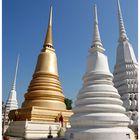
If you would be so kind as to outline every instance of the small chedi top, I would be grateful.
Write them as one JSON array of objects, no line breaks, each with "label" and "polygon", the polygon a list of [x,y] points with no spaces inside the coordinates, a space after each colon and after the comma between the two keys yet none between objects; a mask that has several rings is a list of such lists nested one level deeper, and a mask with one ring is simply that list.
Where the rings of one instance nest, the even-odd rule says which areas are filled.
[{"label": "small chedi top", "polygon": [[131,45],[127,36],[124,24],[119,0],[118,1],[118,11],[119,29],[119,37],[117,50],[116,61],[113,74],[114,74],[114,82],[115,86],[118,90],[118,91],[121,96],[122,101],[123,99],[123,106],[126,108],[127,114],[131,120],[130,124],[130,128],[131,128],[135,131],[137,131],[138,127],[138,81],[137,76],[138,70],[138,66],[137,62],[132,45]]},{"label": "small chedi top", "polygon": [[125,114],[125,109],[122,105],[123,103],[120,99],[120,95],[119,95],[117,90],[113,85],[113,76],[109,70],[107,57],[104,53],[105,49],[104,49],[101,41],[100,36],[98,25],[97,9],[95,5],[94,10],[94,37],[92,46],[89,51],[89,55],[87,59],[87,68],[86,72],[83,77],[83,81],[84,81],[82,88],[80,90],[75,103],[75,107],[73,109],[74,114],[70,117],[71,128],[66,131],[66,139],[69,140],[94,140],[134,140],[134,135],[131,129],[127,128],[130,120],[129,119]]}]

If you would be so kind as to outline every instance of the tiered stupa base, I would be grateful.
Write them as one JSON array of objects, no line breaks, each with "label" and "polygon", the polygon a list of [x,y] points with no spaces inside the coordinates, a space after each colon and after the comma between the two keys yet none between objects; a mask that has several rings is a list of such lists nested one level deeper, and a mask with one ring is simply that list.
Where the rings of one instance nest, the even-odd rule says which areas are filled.
[{"label": "tiered stupa base", "polygon": [[[6,134],[10,136],[21,137],[28,139],[36,139],[47,138],[49,135],[50,130],[53,137],[57,137],[57,134],[61,127],[62,127],[61,123],[56,120],[56,119],[60,113],[62,115],[64,120],[63,123],[63,128],[68,128],[70,127],[69,122],[69,118],[72,114],[72,111],[70,110],[53,110],[42,107],[38,107],[34,106],[32,107],[26,108],[22,108],[17,110],[18,114],[16,114],[16,110],[11,111],[10,114],[10,120],[12,120],[8,129],[7,130]],[[12,119],[15,118],[14,120]]]},{"label": "tiered stupa base", "polygon": [[65,138],[66,136],[66,140],[95,140],[93,139],[98,140],[113,140],[114,138],[118,140],[125,140],[134,139],[134,137],[133,133],[130,129],[126,128],[119,127],[116,127],[112,128],[97,128],[91,129],[93,128],[86,129],[88,128],[83,129],[79,128],[80,129],[75,128],[77,129],[72,128],[74,129],[68,129],[68,131],[66,131]]},{"label": "tiered stupa base", "polygon": [[[56,117],[58,117],[58,114],[62,114],[64,120],[64,124],[65,123],[69,122],[69,118],[72,114],[72,111],[70,110],[57,110],[53,109],[53,110],[43,107],[42,107],[32,106],[34,107],[24,108],[19,109],[15,110],[12,110],[10,113],[10,120],[17,121],[25,121],[26,119],[30,121],[40,121],[55,122]],[[16,114],[16,111],[18,111],[18,114]]]},{"label": "tiered stupa base", "polygon": [[60,123],[46,122],[41,122],[25,121],[14,121],[13,123],[12,121],[8,129],[7,130],[6,134],[15,137],[19,137],[24,138],[28,140],[45,139],[47,139],[50,134],[51,131],[51,136],[56,137],[57,137],[57,134],[61,126],[60,127]]}]

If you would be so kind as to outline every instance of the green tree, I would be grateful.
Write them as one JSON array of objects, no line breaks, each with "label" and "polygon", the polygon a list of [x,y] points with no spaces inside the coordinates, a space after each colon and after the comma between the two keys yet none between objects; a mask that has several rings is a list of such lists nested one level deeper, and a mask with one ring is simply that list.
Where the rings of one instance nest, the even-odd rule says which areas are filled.
[{"label": "green tree", "polygon": [[67,98],[65,98],[64,102],[65,102],[67,110],[71,110],[72,108],[72,100],[71,100]]}]

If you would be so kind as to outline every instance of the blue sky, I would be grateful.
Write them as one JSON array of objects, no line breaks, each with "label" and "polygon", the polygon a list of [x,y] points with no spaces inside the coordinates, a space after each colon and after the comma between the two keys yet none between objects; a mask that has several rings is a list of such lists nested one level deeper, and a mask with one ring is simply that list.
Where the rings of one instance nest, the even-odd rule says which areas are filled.
[{"label": "blue sky", "polygon": [[[2,89],[3,95],[2,100],[6,101],[10,90],[14,75],[17,55],[20,53],[19,69],[18,73],[17,82],[17,97],[19,105],[20,106],[24,99],[24,95],[32,78],[32,75],[34,71],[39,53],[42,48],[47,28],[50,5],[52,2],[53,10],[53,42],[56,52],[58,60],[58,65],[60,78],[65,97],[75,100],[77,94],[82,85],[82,77],[86,69],[86,59],[88,55],[88,51],[91,45],[93,37],[93,7],[96,3],[98,10],[99,28],[102,41],[108,57],[110,69],[112,73],[115,64],[116,56],[116,50],[119,32],[118,28],[117,5],[116,0],[3,0],[2,9],[2,30],[2,62],[3,60],[2,69],[2,77],[3,75],[2,82],[3,82]],[[137,27],[138,25],[137,16],[138,18],[137,9],[137,0],[120,0],[125,25],[128,37],[133,46],[137,58],[138,55],[137,53],[138,49]]]}]

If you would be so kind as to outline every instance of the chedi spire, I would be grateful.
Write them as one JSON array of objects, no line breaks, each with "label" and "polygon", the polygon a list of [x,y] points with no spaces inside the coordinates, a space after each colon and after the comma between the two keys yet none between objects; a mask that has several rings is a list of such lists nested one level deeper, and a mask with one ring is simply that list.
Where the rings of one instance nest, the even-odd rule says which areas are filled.
[{"label": "chedi spire", "polygon": [[[94,140],[134,140],[134,135],[131,129],[127,128],[130,120],[129,119],[125,114],[125,109],[122,105],[123,103],[120,99],[120,95],[119,95],[117,90],[113,85],[113,76],[109,70],[107,57],[104,53],[103,48],[98,45],[91,48],[90,47],[87,63],[87,69],[83,77],[83,85],[78,94],[76,99],[75,106],[73,109],[74,114],[70,117],[71,128],[66,131],[66,139],[69,140]],[[95,20],[94,24],[98,25],[97,24],[97,19],[96,6],[95,9]],[[100,42],[100,39],[98,37],[97,42]]]},{"label": "chedi spire", "polygon": [[102,46],[102,42],[101,41],[99,29],[98,25],[98,21],[97,8],[95,4],[94,6],[94,37],[92,47],[96,47],[99,46],[97,45]]},{"label": "chedi spire", "polygon": [[128,39],[125,28],[122,14],[120,5],[120,1],[118,0],[117,0],[118,8],[118,14],[119,28],[119,34],[120,32],[119,39],[120,41],[125,40],[127,39],[128,41]]},{"label": "chedi spire", "polygon": [[45,39],[44,44],[44,48],[49,47],[53,47],[52,34],[52,5],[50,8],[50,12],[48,24],[48,27]]}]

